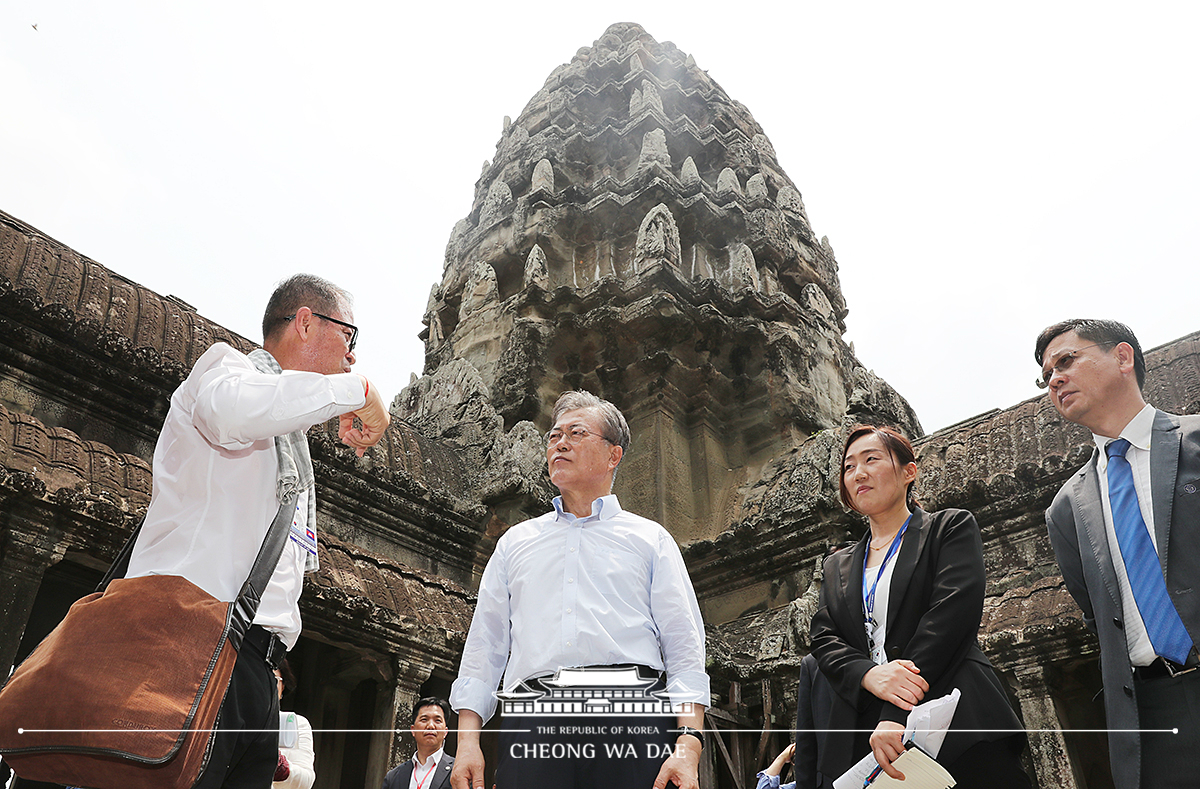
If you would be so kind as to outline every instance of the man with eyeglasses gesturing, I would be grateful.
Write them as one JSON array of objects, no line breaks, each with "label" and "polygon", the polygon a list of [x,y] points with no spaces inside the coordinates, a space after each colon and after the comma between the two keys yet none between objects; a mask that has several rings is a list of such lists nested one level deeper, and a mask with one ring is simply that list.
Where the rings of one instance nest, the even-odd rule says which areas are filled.
[{"label": "man with eyeglasses gesturing", "polygon": [[306,430],[333,417],[340,417],[339,438],[360,455],[381,439],[390,420],[385,402],[365,377],[351,372],[356,338],[349,293],[318,277],[300,273],[279,284],[264,310],[262,348],[245,355],[224,342],[215,343],[197,360],[186,380],[175,390],[154,454],[151,502],[130,559],[127,576],[180,575],[220,601],[236,600],[287,491],[298,490],[288,541],[262,595],[253,623],[244,637],[220,711],[207,765],[194,789],[258,789],[269,786],[278,763],[279,696],[272,670],[295,644],[302,628],[298,602],[305,573],[317,569],[315,486]]},{"label": "man with eyeglasses gesturing", "polygon": [[1200,636],[1200,501],[1200,417],[1171,415],[1144,403],[1145,362],[1140,345],[1128,327],[1114,321],[1074,319],[1049,326],[1037,338],[1035,357],[1043,369],[1038,385],[1048,389],[1051,402],[1064,418],[1091,430],[1096,447],[1089,461],[1066,481],[1046,513],[1050,539],[1067,588],[1082,609],[1086,625],[1098,635],[1112,769],[1116,786],[1126,789],[1162,789],[1200,786],[1194,766],[1200,747],[1200,664],[1195,645]]},{"label": "man with eyeglasses gesturing", "polygon": [[[662,525],[624,510],[611,492],[615,472],[630,444],[629,426],[617,407],[585,391],[561,394],[553,411],[553,428],[545,435],[549,477],[560,492],[550,513],[513,526],[500,538],[483,574],[458,676],[451,689],[451,706],[460,714],[458,752],[452,775],[454,789],[482,789],[486,783],[478,730],[494,714],[501,677],[505,694],[524,691],[533,695],[570,677],[591,677],[588,698],[589,709],[601,708],[634,692],[669,696],[677,714],[630,714],[614,702],[610,715],[504,715],[495,789],[526,789],[530,787],[663,789],[670,782],[684,789],[697,789],[704,709],[709,701],[709,679],[705,671],[705,634],[695,594],[678,546]],[[617,678],[631,679],[638,687],[615,688],[606,700],[594,687]]]}]

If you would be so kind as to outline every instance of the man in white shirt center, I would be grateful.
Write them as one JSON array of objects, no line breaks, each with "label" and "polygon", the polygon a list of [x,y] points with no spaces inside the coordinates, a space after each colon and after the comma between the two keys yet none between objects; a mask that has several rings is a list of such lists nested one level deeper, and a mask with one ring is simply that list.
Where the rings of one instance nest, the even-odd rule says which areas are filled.
[{"label": "man in white shirt center", "polygon": [[[683,789],[697,789],[704,709],[709,702],[703,623],[687,570],[676,542],[661,525],[624,510],[611,491],[615,472],[630,443],[629,427],[618,408],[587,392],[566,392],[557,401],[545,445],[549,476],[560,492],[550,513],[514,526],[501,537],[481,579],[477,605],[450,701],[459,716],[459,746],[451,783],[457,789],[483,789],[485,781],[479,730],[495,711],[500,681],[506,694],[536,695],[558,684],[594,677],[597,687],[619,675],[635,683],[606,693],[596,688],[563,690],[569,700],[588,695],[587,709],[610,710],[609,714],[544,715],[545,708],[503,718],[495,789],[527,789],[532,786],[661,789],[671,783]],[[670,705],[654,712],[653,701],[669,697]],[[635,694],[644,714],[628,712]],[[567,701],[550,710],[585,704]]]}]

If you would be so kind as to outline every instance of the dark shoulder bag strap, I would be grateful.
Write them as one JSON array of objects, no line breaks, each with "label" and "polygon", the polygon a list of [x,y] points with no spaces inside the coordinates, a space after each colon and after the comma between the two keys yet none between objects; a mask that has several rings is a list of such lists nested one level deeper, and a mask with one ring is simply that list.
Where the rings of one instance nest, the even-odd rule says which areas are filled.
[{"label": "dark shoulder bag strap", "polygon": [[144,522],[144,515],[142,520],[134,530],[118,553],[116,557],[97,587],[95,592],[103,592],[111,581],[117,578],[123,578],[127,572],[133,549]]},{"label": "dark shoulder bag strap", "polygon": [[280,508],[268,531],[266,538],[257,556],[251,571],[234,604],[229,637],[234,649],[240,649],[242,640],[252,623],[261,600],[262,595],[278,563],[287,540],[298,495],[294,492],[281,503]]},{"label": "dark shoulder bag strap", "polygon": [[[252,623],[260,603],[261,597],[280,558],[286,541],[297,496],[293,494],[281,504],[269,529],[248,577],[235,601],[229,637],[235,648],[240,648],[242,639]],[[141,530],[140,523],[124,545],[97,588],[96,592],[103,592],[112,580],[123,577],[127,571],[134,545]]]}]

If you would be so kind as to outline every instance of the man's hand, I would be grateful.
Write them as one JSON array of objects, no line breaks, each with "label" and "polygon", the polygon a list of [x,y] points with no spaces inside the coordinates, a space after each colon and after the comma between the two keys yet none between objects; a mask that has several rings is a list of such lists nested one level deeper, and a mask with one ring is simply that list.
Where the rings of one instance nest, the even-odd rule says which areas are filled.
[{"label": "man's hand", "polygon": [[698,776],[698,768],[701,751],[701,742],[690,734],[679,736],[671,756],[665,760],[653,784],[654,789],[665,789],[669,783],[673,783],[680,789],[699,789]]},{"label": "man's hand", "polygon": [[484,758],[478,742],[467,744],[460,742],[457,748],[454,763],[451,774],[451,786],[455,789],[481,789],[484,785]]},{"label": "man's hand", "polygon": [[482,727],[482,718],[472,710],[462,709],[459,712],[459,735],[454,765],[451,774],[451,789],[483,789],[485,761],[479,743],[480,731]]},{"label": "man's hand", "polygon": [[920,702],[929,688],[928,683],[919,675],[920,671],[912,661],[905,659],[899,659],[871,668],[864,676],[861,683],[863,688],[882,700],[893,704],[905,710],[911,710],[914,705]]},{"label": "man's hand", "polygon": [[905,775],[891,765],[904,751],[903,734],[906,728],[901,724],[890,721],[880,721],[870,738],[870,745],[875,759],[886,774],[897,780],[905,780]]},{"label": "man's hand", "polygon": [[[366,400],[365,405],[355,411],[341,415],[339,422],[339,439],[347,445],[355,449],[358,457],[362,457],[367,449],[380,441],[390,421],[390,414],[378,388],[371,386],[365,376],[360,375],[364,385]],[[354,428],[354,417],[361,420],[362,428]]]}]

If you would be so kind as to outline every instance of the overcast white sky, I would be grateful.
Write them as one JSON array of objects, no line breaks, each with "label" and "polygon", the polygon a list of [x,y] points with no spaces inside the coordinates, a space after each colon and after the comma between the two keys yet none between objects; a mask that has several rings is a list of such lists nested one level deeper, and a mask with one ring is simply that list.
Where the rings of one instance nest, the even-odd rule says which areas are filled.
[{"label": "overcast white sky", "polygon": [[124,276],[193,304],[203,314],[257,341],[264,302],[276,280],[301,269],[326,276],[356,292],[360,370],[394,395],[423,367],[420,321],[454,223],[468,213],[482,162],[493,157],[505,115],[515,119],[551,71],[618,21],[633,21],[686,52],[759,121],[805,201],[815,233],[828,236],[836,252],[857,356],[911,401],[927,431],[1036,395],[1032,340],[1041,327],[1067,316],[1104,316],[1125,320],[1149,348],[1200,328],[1193,293],[1200,270],[1200,45],[1200,3],[946,2],[428,3],[394,2],[110,2],[5,0],[0,10],[0,208]]}]

